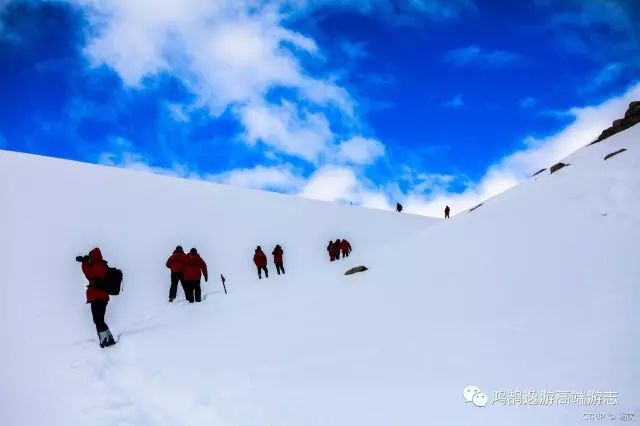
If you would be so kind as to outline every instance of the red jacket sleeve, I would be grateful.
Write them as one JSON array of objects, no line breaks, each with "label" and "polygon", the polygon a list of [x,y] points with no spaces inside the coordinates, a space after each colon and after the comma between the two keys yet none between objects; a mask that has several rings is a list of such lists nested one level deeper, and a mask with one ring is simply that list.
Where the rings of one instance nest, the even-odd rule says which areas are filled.
[{"label": "red jacket sleeve", "polygon": [[204,260],[201,259],[201,270],[205,279],[205,281],[208,281],[208,273],[207,266]]}]

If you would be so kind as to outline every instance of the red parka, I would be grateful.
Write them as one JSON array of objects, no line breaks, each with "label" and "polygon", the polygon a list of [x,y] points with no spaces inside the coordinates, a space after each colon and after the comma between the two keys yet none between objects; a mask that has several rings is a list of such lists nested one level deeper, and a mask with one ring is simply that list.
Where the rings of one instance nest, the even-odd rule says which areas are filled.
[{"label": "red parka", "polygon": [[257,267],[266,267],[267,265],[267,258],[264,252],[260,249],[256,249],[255,252],[253,259],[254,262]]},{"label": "red parka", "polygon": [[330,260],[333,261],[334,261],[338,252],[337,251],[335,243],[332,241],[330,241],[327,247],[327,251],[329,252]]},{"label": "red parka", "polygon": [[277,264],[282,264],[283,262],[283,250],[279,245],[275,247],[272,253],[272,254],[274,257],[274,263]]},{"label": "red parka", "polygon": [[184,268],[184,281],[200,281],[202,275],[203,277],[204,275],[205,281],[208,281],[208,275],[207,266],[203,259],[196,253],[190,253],[185,255]]},{"label": "red parka", "polygon": [[108,301],[110,300],[109,295],[106,291],[95,287],[98,280],[105,279],[107,274],[107,265],[103,258],[99,248],[95,248],[89,252],[89,262],[82,262],[82,271],[89,282],[86,292],[86,297],[87,303],[99,300]]},{"label": "red parka", "polygon": [[350,243],[345,239],[342,239],[341,243],[340,244],[340,248],[343,254],[348,253],[350,253],[352,250]]},{"label": "red parka", "polygon": [[187,255],[181,250],[176,250],[168,259],[166,263],[167,268],[168,268],[173,272],[184,272],[185,263]]}]

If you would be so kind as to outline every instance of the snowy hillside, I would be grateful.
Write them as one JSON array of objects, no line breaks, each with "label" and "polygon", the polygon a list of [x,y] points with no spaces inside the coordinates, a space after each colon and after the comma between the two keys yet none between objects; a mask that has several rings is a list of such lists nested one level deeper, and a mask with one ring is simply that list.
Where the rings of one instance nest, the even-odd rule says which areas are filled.
[{"label": "snowy hillside", "polygon": [[[0,151],[0,267],[3,272],[0,303],[0,425],[306,425],[584,425],[583,413],[637,413],[634,422],[640,421],[640,323],[637,311],[640,298],[640,125],[592,146],[583,148],[564,161],[571,165],[551,175],[546,172],[474,209],[446,221],[338,205],[78,163]],[[85,280],[74,257],[98,245],[110,263],[125,270],[124,293],[110,302],[106,321],[121,341],[113,348],[99,349],[84,292]],[[617,391],[616,406],[502,406],[492,403],[481,409],[463,401],[462,389],[475,384],[491,398],[499,390]],[[207,299],[200,304],[177,303],[167,304],[169,274],[163,264],[176,244],[197,248],[208,263],[212,279],[202,287]],[[253,249],[258,243],[269,252],[277,242],[284,246],[287,275],[258,281],[252,262]],[[329,263],[325,249],[329,239],[348,237],[355,249],[350,259]],[[348,267],[364,264],[371,270],[352,276],[342,275]],[[226,275],[229,294],[225,296],[216,276]],[[621,148],[628,150],[604,162],[603,156]]]}]

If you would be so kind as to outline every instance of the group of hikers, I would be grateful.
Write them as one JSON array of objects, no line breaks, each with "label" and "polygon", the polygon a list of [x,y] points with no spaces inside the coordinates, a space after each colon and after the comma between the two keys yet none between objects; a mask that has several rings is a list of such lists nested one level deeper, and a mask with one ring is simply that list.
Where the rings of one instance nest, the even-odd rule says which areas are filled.
[{"label": "group of hikers", "polygon": [[187,255],[185,254],[182,246],[178,245],[166,262],[166,266],[171,272],[171,281],[169,295],[169,302],[173,302],[176,297],[178,283],[181,283],[184,291],[186,300],[192,303],[201,301],[201,279],[203,276],[206,283],[208,280],[208,274],[206,262],[199,255],[196,248],[192,248]]},{"label": "group of hikers", "polygon": [[[105,321],[106,308],[111,296],[105,285],[110,271],[117,271],[121,282],[123,276],[119,270],[108,267],[108,263],[104,260],[100,248],[94,248],[86,255],[76,257],[76,261],[80,262],[82,271],[89,283],[86,292],[86,302],[91,305],[91,311],[101,347],[107,347],[116,343]],[[165,266],[171,271],[170,279],[169,302],[173,302],[177,295],[178,283],[182,285],[186,299],[189,303],[202,302],[201,278],[208,282],[208,273],[206,263],[198,253],[196,248],[191,248],[189,252],[185,253],[182,246],[178,245],[168,259]],[[331,262],[348,257],[352,250],[351,243],[343,238],[328,242],[327,250]],[[259,279],[262,279],[262,271],[268,279],[267,257],[260,246],[257,246],[253,256],[253,261],[257,269]],[[278,275],[285,274],[283,260],[284,250],[278,243],[272,251],[273,259]],[[450,209],[447,205],[444,212],[448,220],[450,213]],[[398,202],[397,207],[398,212],[402,212],[402,207]],[[118,291],[112,294],[118,294],[120,283],[118,282]]]},{"label": "group of hikers", "polygon": [[330,240],[327,249],[331,261],[339,260],[342,253],[343,258],[348,257],[352,250],[352,248],[348,240],[344,239],[336,239],[335,242]]},{"label": "group of hikers", "polygon": [[[267,258],[265,253],[262,251],[261,246],[257,246],[253,258],[254,263],[257,268],[258,275],[259,279],[262,279],[262,270],[265,274],[265,278],[268,278]],[[285,274],[283,263],[283,256],[284,252],[281,246],[279,244],[275,246],[272,252],[274,259],[274,263],[276,267],[278,275]]]},{"label": "group of hikers", "polygon": [[[444,215],[445,219],[449,219],[450,217],[450,207],[447,205],[444,210]],[[396,205],[396,212],[402,212],[403,208],[402,204],[398,203]]]},{"label": "group of hikers", "polygon": [[[76,261],[80,262],[82,271],[89,283],[86,292],[86,302],[91,305],[92,318],[95,325],[101,347],[107,347],[116,343],[105,321],[106,308],[111,296],[105,286],[110,270],[116,270],[120,275],[118,280],[122,280],[121,272],[113,268],[109,268],[99,248],[94,248],[86,255],[76,257]],[[208,282],[208,273],[206,263],[198,253],[196,248],[191,248],[189,252],[185,253],[182,246],[178,245],[168,259],[165,266],[171,271],[170,279],[169,302],[173,302],[177,295],[178,283],[182,285],[186,299],[189,303],[202,302],[201,278]],[[351,243],[343,238],[328,242],[327,250],[331,262],[348,257],[352,250]],[[257,246],[253,256],[253,261],[257,269],[259,279],[262,279],[262,271],[268,279],[267,257],[260,246]],[[284,250],[278,243],[272,251],[273,259],[278,275],[285,274],[283,260]],[[445,218],[449,219],[450,209],[447,205],[444,210]],[[402,205],[397,203],[397,212],[402,212]],[[117,292],[110,294],[119,294],[119,281]]]},{"label": "group of hikers", "polygon": [[[112,345],[116,342],[105,321],[106,308],[110,299],[110,289],[107,284],[109,271],[115,269],[109,267],[99,248],[94,248],[86,255],[76,257],[76,261],[80,262],[82,271],[88,281],[86,293],[86,301],[91,307],[92,316],[98,336],[100,347],[104,348]],[[184,291],[186,300],[190,303],[201,302],[202,298],[201,281],[203,277],[206,283],[209,277],[206,263],[199,254],[196,248],[192,248],[185,254],[183,247],[178,245],[165,263],[170,272],[169,302],[173,302],[177,295],[178,284],[181,284]],[[267,257],[260,246],[256,247],[253,257],[253,261],[257,269],[259,279],[262,279],[262,271],[268,279]],[[277,244],[272,251],[273,259],[278,275],[285,274],[283,259],[284,251],[281,245]],[[338,259],[341,250],[345,257],[351,251],[351,245],[345,240],[335,240]],[[111,294],[118,294],[122,277],[121,272],[117,270],[120,275],[117,292]],[[335,259],[337,254],[333,253],[331,261]]]}]

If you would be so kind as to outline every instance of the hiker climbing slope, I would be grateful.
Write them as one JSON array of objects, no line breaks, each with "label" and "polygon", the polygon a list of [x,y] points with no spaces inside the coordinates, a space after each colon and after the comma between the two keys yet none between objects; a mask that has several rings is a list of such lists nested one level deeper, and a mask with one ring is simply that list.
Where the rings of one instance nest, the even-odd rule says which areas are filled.
[{"label": "hiker climbing slope", "polygon": [[[171,273],[170,278],[169,302],[173,302],[176,297],[178,283],[181,283],[184,289],[184,271],[186,256],[181,246],[177,246],[172,255],[168,259],[165,266],[170,269]],[[185,298],[186,296],[186,290],[185,292]]]},{"label": "hiker climbing slope", "polygon": [[87,256],[80,256],[76,257],[76,261],[80,262],[82,271],[89,283],[86,292],[86,302],[91,305],[92,318],[95,325],[99,340],[100,347],[104,348],[112,345],[116,343],[105,321],[106,308],[110,298],[108,292],[101,287],[107,276],[108,268],[107,263],[103,258],[102,254],[99,248],[93,248]]},{"label": "hiker climbing slope", "polygon": [[187,300],[191,303],[196,302],[201,302],[201,277],[204,277],[206,283],[208,280],[208,275],[207,266],[205,262],[198,253],[196,248],[192,248],[186,256],[184,264],[184,279],[183,286]]},{"label": "hiker climbing slope", "polygon": [[265,277],[268,278],[267,259],[266,255],[262,250],[260,246],[257,246],[254,253],[253,260],[257,268],[259,279],[262,279],[261,271],[265,271]]},{"label": "hiker climbing slope", "polygon": [[284,252],[281,246],[278,243],[272,252],[272,254],[274,257],[274,263],[276,266],[277,272],[279,276],[282,271],[282,274],[285,274],[285,272],[283,264],[283,254]]}]

